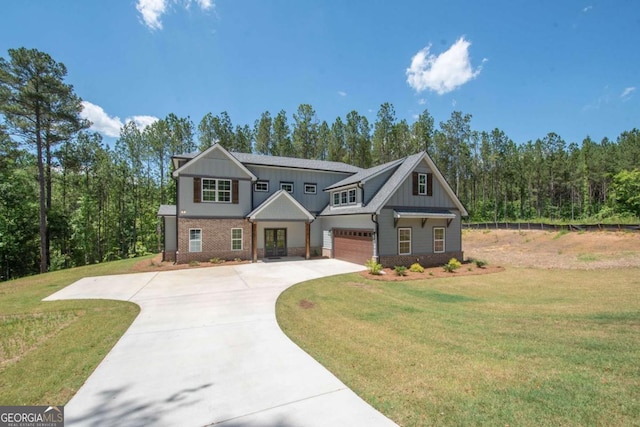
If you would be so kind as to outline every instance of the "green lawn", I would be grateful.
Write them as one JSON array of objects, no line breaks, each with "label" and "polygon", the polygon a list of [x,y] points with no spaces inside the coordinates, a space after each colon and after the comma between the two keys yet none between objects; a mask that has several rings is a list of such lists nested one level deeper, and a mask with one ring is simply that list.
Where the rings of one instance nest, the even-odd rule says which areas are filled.
[{"label": "green lawn", "polygon": [[402,426],[459,425],[529,426],[640,425],[640,269],[586,271],[507,268],[505,272],[490,275],[400,282],[369,281],[356,273],[307,282],[288,289],[277,302],[277,318],[283,330],[297,343],[373,406]]},{"label": "green lawn", "polygon": [[138,314],[139,307],[132,303],[117,301],[85,300],[42,302],[43,298],[83,277],[127,273],[142,258],[137,258],[54,272],[0,283],[0,405],[65,405],[122,335]]}]

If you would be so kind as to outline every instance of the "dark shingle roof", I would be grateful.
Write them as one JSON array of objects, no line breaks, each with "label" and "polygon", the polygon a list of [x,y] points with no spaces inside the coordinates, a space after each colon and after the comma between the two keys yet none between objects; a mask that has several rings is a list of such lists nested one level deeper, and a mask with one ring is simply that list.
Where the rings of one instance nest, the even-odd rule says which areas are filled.
[{"label": "dark shingle roof", "polygon": [[160,205],[157,215],[158,216],[176,216],[177,212],[176,205]]},{"label": "dark shingle roof", "polygon": [[360,182],[364,182],[380,173],[397,165],[403,161],[403,158],[398,160],[392,161],[387,163],[370,168],[361,170],[357,173],[338,182],[327,187],[325,190],[333,189],[349,185]]},{"label": "dark shingle roof", "polygon": [[232,155],[243,164],[286,167],[288,168],[309,169],[313,170],[330,171],[348,173],[357,173],[363,169],[340,162],[327,161],[285,157],[254,154],[245,153],[231,152]]}]

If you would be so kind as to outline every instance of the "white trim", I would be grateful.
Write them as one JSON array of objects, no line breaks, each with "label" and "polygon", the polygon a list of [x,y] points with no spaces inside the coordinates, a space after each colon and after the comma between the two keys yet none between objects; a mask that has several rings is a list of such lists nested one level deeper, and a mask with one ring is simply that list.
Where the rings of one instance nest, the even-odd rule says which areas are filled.
[{"label": "white trim", "polygon": [[[189,231],[189,253],[198,253],[202,252],[202,240],[203,242],[202,233],[202,229],[200,228],[190,228]],[[199,239],[192,239],[191,235],[192,231],[197,231],[199,234]],[[192,243],[199,243],[199,250],[192,250]]]},{"label": "white trim", "polygon": [[[233,190],[232,179],[206,178],[201,178],[201,203],[232,203],[233,197]],[[205,195],[205,189],[204,187],[205,181],[215,181],[215,190],[207,189],[207,192],[213,192],[214,200],[205,200],[204,193]],[[225,181],[229,183],[229,190],[220,190],[219,185],[220,181]],[[219,200],[221,191],[225,194],[229,193],[229,200]]]},{"label": "white trim", "polygon": [[[231,228],[231,250],[234,251],[242,251],[243,249],[243,228],[239,228],[235,227],[237,228]],[[235,250],[233,246],[234,242],[234,241],[238,241],[239,239],[240,244],[240,248]],[[238,238],[234,238],[233,235],[234,230],[239,230],[240,232],[240,237]]]},{"label": "white trim", "polygon": [[[294,186],[294,182],[285,181],[281,181],[280,184],[280,190],[283,190],[291,194],[293,194],[295,188]],[[291,186],[291,191],[285,189],[283,186]]]},{"label": "white trim", "polygon": [[[397,233],[398,241],[398,254],[401,255],[411,255],[412,251],[412,229],[409,227],[400,227],[402,228],[398,228],[398,235]],[[401,241],[400,236],[402,231],[406,230],[410,231],[409,232],[409,241],[408,239],[409,247],[409,252],[401,252]],[[403,240],[404,243],[407,240]]]},{"label": "white trim", "polygon": [[[268,206],[279,198],[282,197],[286,197],[302,212],[307,216],[309,223],[315,220],[314,216],[290,194],[284,190],[279,190],[274,193],[268,198],[257,208],[248,215],[247,218],[252,221],[256,220],[256,217]],[[283,221],[287,221],[285,218]]]},{"label": "white trim", "polygon": [[451,212],[444,213],[426,212],[408,212],[398,211],[394,210],[394,218],[398,219],[403,218],[416,218],[439,219],[455,219],[456,215]]},{"label": "white trim", "polygon": [[[304,183],[304,194],[317,194],[317,184],[315,183]],[[307,187],[311,187],[312,189],[312,191],[307,191]]]},{"label": "white trim", "polygon": [[[428,177],[427,173],[418,173],[418,195],[427,195],[428,193],[427,185],[428,181]],[[424,191],[420,192],[421,184],[424,188]],[[419,179],[424,178],[424,183],[421,183]]]},{"label": "white trim", "polygon": [[[442,253],[446,252],[446,231],[445,227],[433,227],[433,252],[436,253]],[[436,251],[436,241],[443,241],[442,242],[442,251]],[[442,239],[438,239],[436,240],[436,230],[442,230]]]}]

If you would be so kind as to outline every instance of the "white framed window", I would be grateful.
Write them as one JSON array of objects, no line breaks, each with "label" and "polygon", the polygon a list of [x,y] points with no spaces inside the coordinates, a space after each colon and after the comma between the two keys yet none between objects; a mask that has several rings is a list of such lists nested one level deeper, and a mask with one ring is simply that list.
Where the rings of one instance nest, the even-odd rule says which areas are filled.
[{"label": "white framed window", "polygon": [[316,194],[317,192],[317,185],[314,183],[305,183],[304,186],[304,193],[307,194]]},{"label": "white framed window", "polygon": [[348,204],[355,204],[356,202],[356,190],[354,189],[350,189],[348,192]]},{"label": "white framed window", "polygon": [[267,181],[257,181],[254,185],[254,190],[257,192],[268,192],[269,190],[269,182]]},{"label": "white framed window", "polygon": [[202,178],[202,202],[216,202],[231,203],[231,180],[225,179],[212,179]]},{"label": "white framed window", "polygon": [[445,227],[433,227],[433,247],[434,253],[445,253]]},{"label": "white framed window", "polygon": [[398,228],[398,251],[399,255],[407,255],[411,254],[411,228]]},{"label": "white framed window", "polygon": [[280,189],[283,190],[288,191],[286,192],[293,193],[294,191],[294,184],[291,182],[281,182],[280,185]]},{"label": "white framed window", "polygon": [[243,248],[243,229],[241,228],[232,228],[231,231],[231,250],[236,251],[241,251]]},{"label": "white framed window", "polygon": [[189,229],[189,252],[202,252],[202,229]]},{"label": "white framed window", "polygon": [[341,193],[341,204],[346,205],[347,203],[347,193],[348,192],[344,191],[342,192]]},{"label": "white framed window", "polygon": [[418,173],[418,194],[421,195],[427,195],[427,174],[422,173]]},{"label": "white framed window", "polygon": [[340,205],[340,194],[339,192],[335,192],[334,194],[333,192],[333,205],[336,206]]}]

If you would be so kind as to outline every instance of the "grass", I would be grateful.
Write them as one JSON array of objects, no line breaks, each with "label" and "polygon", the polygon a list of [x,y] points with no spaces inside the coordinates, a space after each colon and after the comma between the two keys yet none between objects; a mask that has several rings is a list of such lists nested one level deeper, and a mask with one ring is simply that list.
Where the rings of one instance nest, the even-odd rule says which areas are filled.
[{"label": "grass", "polygon": [[53,272],[0,283],[0,405],[61,405],[67,403],[121,336],[138,314],[139,307],[132,303],[119,301],[85,300],[42,302],[42,299],[83,277],[128,273],[141,258],[136,258]]},{"label": "grass", "polygon": [[277,301],[277,318],[283,330],[297,343],[373,406],[402,426],[441,425],[511,425],[526,426],[637,425],[640,418],[640,269],[583,271],[579,270],[509,269],[498,274],[400,282],[377,282],[352,274],[306,282],[289,289]]}]

